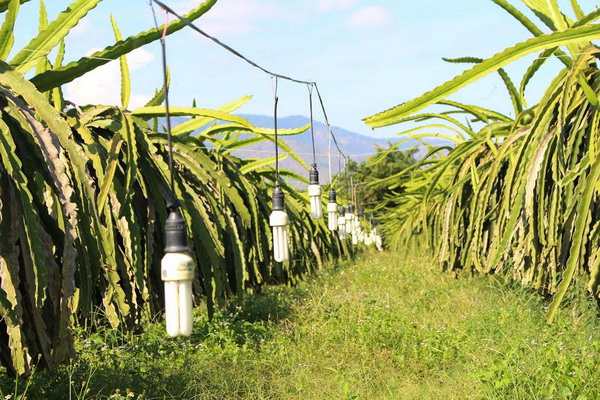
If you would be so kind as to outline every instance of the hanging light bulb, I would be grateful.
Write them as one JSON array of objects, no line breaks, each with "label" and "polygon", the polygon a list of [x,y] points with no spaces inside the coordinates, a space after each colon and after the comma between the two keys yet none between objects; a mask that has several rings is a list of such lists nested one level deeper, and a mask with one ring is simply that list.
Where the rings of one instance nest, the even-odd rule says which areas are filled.
[{"label": "hanging light bulb", "polygon": [[354,216],[353,211],[354,213],[354,208],[352,204],[351,204],[347,206],[345,215],[346,233],[351,235],[354,231]]},{"label": "hanging light bulb", "polygon": [[381,236],[377,234],[376,236],[375,234],[375,245],[378,251],[381,252],[383,251],[382,240]]},{"label": "hanging light bulb", "polygon": [[340,209],[339,216],[337,217],[338,225],[338,229],[339,237],[343,239],[345,238],[346,232],[346,223],[345,216],[346,208],[342,206]]},{"label": "hanging light bulb", "polygon": [[336,191],[332,188],[329,193],[329,201],[327,206],[328,216],[328,226],[331,231],[336,231],[338,228],[338,220],[337,207],[338,209]]},{"label": "hanging light bulb", "polygon": [[364,232],[362,228],[361,222],[364,218],[364,209],[365,208],[361,207],[357,209],[357,213],[355,216],[355,222],[356,228],[359,233],[359,241],[363,243],[364,233]]},{"label": "hanging light bulb", "polygon": [[322,216],[321,191],[321,188],[319,184],[319,175],[316,164],[312,164],[312,167],[309,174],[309,180],[308,193],[310,201],[311,211],[311,217],[314,219],[320,219]]},{"label": "hanging light bulb", "polygon": [[346,209],[346,234],[351,236],[351,238],[354,242],[354,208],[351,203]]},{"label": "hanging light bulb", "polygon": [[372,233],[369,233],[369,234],[365,236],[364,241],[365,245],[370,246],[373,244],[373,237]]},{"label": "hanging light bulb", "polygon": [[161,277],[164,282],[165,294],[165,314],[167,334],[171,337],[192,335],[192,281],[194,276],[195,264],[187,244],[186,230],[185,223],[179,210],[176,206],[171,208],[165,225],[165,254],[161,262]]},{"label": "hanging light bulb", "polygon": [[358,244],[358,237],[359,233],[357,224],[356,223],[356,215],[353,216],[351,224],[352,228],[352,244],[354,245]]},{"label": "hanging light bulb", "polygon": [[270,216],[270,226],[272,227],[273,237],[274,258],[276,262],[283,262],[289,260],[288,228],[289,219],[284,207],[284,194],[279,185],[276,185],[273,192],[272,201],[272,212]]}]

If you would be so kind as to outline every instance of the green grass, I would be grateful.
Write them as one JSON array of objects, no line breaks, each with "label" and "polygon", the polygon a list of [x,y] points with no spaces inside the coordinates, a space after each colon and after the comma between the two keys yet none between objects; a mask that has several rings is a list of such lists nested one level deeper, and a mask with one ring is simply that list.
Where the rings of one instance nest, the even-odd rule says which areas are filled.
[{"label": "green grass", "polygon": [[[28,398],[66,399],[71,388],[72,398],[193,399],[498,399],[600,399],[600,325],[596,306],[583,297],[570,299],[556,324],[548,327],[544,319],[547,303],[537,295],[494,278],[484,277],[453,278],[435,269],[427,258],[369,254],[353,265],[340,266],[296,288],[270,288],[263,295],[241,298],[209,324],[203,314],[197,314],[194,335],[189,339],[167,340],[161,324],[150,325],[144,334],[138,336],[112,331],[96,333],[78,341],[79,359],[55,373],[37,372],[31,379],[19,383],[19,391],[27,388]],[[14,394],[15,382],[8,378],[0,378],[3,395]]]}]

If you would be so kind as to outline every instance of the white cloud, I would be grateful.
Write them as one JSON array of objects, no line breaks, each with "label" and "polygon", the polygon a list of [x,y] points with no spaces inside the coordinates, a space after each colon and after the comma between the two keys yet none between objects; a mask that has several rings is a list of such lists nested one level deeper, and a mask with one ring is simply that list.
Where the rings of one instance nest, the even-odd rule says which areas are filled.
[{"label": "white cloud", "polygon": [[89,32],[90,32],[91,28],[92,28],[92,24],[90,21],[89,16],[85,17],[79,21],[77,25],[71,29],[70,34],[74,36],[80,36]]},{"label": "white cloud", "polygon": [[388,25],[391,21],[391,16],[385,7],[375,5],[361,8],[352,14],[348,22],[351,26],[364,28],[381,27]]},{"label": "white cloud", "polygon": [[358,0],[319,0],[319,11],[326,12],[340,10],[345,10],[350,8],[356,4]]},{"label": "white cloud", "polygon": [[[66,85],[65,90],[65,97],[69,100],[79,105],[94,104],[121,105],[120,94],[120,67],[118,61],[112,61],[100,67]],[[127,57],[129,68],[131,72],[138,70],[148,64],[154,59],[154,55],[145,49],[141,48],[128,54]],[[132,109],[143,105],[151,96],[137,93],[132,93],[129,107]],[[96,50],[91,50],[87,55],[91,54]]]},{"label": "white cloud", "polygon": [[[268,2],[264,0],[219,0],[208,13],[197,21],[198,25],[209,33],[216,35],[231,35],[242,34],[254,31],[262,20],[281,17],[282,15],[279,8],[273,3]],[[178,7],[182,13],[198,5],[199,0],[187,0]]]},{"label": "white cloud", "polygon": [[133,71],[140,69],[150,63],[154,60],[154,54],[143,48],[138,48],[132,52],[127,55],[127,59],[130,70]]}]

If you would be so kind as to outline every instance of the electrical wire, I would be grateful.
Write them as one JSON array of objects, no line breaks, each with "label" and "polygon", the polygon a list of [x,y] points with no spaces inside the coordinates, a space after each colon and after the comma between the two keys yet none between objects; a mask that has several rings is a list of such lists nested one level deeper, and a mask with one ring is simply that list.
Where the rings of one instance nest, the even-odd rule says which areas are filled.
[{"label": "electrical wire", "polygon": [[318,95],[322,109],[330,135],[331,135],[338,150],[343,154],[342,150],[331,128],[321,95],[318,86],[317,82],[298,79],[271,71],[245,56],[240,52],[213,36],[207,33],[189,20],[176,12],[162,1],[160,0],[151,0],[164,10],[177,18],[187,26],[198,33],[254,67],[271,76],[274,78],[278,78],[301,84],[310,85],[314,86]]},{"label": "electrical wire", "polygon": [[332,185],[332,167],[331,156],[332,144],[331,135],[328,135],[328,171],[329,183],[331,187]]},{"label": "electrical wire", "polygon": [[319,90],[318,86],[315,82],[314,86],[320,103],[321,107],[326,123],[328,129],[330,134],[332,137],[336,146],[336,147],[341,154],[344,155],[344,153],[341,148],[333,132],[325,107],[324,102]]},{"label": "electrical wire", "polygon": [[[331,168],[331,142],[332,138],[339,153],[338,160],[338,172],[341,172],[340,162],[343,156],[344,162],[344,169],[346,169],[346,163],[351,158],[343,152],[331,127],[321,94],[319,90],[316,82],[306,81],[297,79],[284,75],[272,72],[246,57],[236,50],[214,37],[208,34],[202,30],[159,0],[149,0],[154,1],[168,13],[172,14],[178,18],[188,26],[205,37],[224,48],[254,67],[272,76],[275,80],[274,112],[276,167],[276,175],[277,183],[279,183],[279,156],[278,135],[277,112],[278,107],[277,82],[278,78],[298,83],[309,85],[309,90],[311,121],[311,133],[313,152],[312,151],[313,163],[316,164],[316,152],[314,135],[312,93],[311,87],[313,86],[316,90],[329,133],[328,163],[330,184],[332,175]],[[358,211],[358,200],[352,174],[349,174],[350,185],[348,191],[352,202],[356,206]],[[555,54],[547,57],[536,57],[538,61],[544,59],[557,57]],[[167,94],[169,88],[165,87],[165,94]],[[167,117],[169,117],[168,112],[168,105],[167,108]],[[168,120],[166,124],[171,125]],[[163,44],[164,36],[161,41]],[[163,50],[163,59],[165,52]],[[168,128],[170,132],[170,125]],[[367,155],[371,153],[364,153]]]},{"label": "electrical wire", "polygon": [[275,147],[275,159],[276,181],[276,185],[279,185],[280,181],[279,166],[279,155],[278,132],[278,104],[279,100],[278,95],[278,77],[274,77],[274,125]]},{"label": "electrical wire", "polygon": [[316,165],[316,157],[315,136],[314,131],[313,110],[312,89],[312,85],[308,85],[309,98],[310,118],[310,125],[311,135],[312,147],[313,161],[313,165]]},{"label": "electrical wire", "polygon": [[[167,62],[166,36],[168,23],[165,22],[163,31],[160,39],[162,58],[163,84],[163,89],[165,101],[165,112],[167,128],[168,144],[168,161],[170,177],[170,185],[171,193],[174,199],[175,193],[174,175],[173,144],[169,96],[169,83]],[[158,22],[155,10],[153,4],[154,0],[150,0],[149,4],[151,8],[156,29],[159,30]],[[173,199],[174,203],[167,206],[169,208],[177,206],[177,202]],[[168,19],[168,13],[165,13],[165,19]]]},{"label": "electrical wire", "polygon": [[217,38],[207,33],[186,18],[182,16],[169,7],[160,0],[152,0],[166,11],[170,13],[182,21],[186,25],[195,31],[232,53],[254,67],[274,77],[298,83],[303,84],[314,84],[314,82],[297,79],[281,74],[273,72],[263,67],[245,56],[238,51],[223,42]]}]

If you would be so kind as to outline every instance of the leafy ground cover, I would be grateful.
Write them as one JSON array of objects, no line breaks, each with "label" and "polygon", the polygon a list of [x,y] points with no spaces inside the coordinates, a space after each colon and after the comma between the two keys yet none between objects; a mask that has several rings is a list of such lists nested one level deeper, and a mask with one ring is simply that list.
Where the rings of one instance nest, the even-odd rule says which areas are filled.
[{"label": "leafy ground cover", "polygon": [[168,340],[160,323],[151,324],[139,335],[110,329],[78,334],[78,359],[54,373],[41,371],[18,383],[0,374],[2,394],[5,398],[90,399],[235,399],[440,399],[594,399],[600,397],[600,383],[596,378],[600,363],[600,325],[597,306],[582,296],[569,298],[557,322],[549,327],[544,318],[546,299],[498,277],[463,277],[459,280],[437,270],[426,256],[403,256],[385,253],[365,255],[355,263],[340,265],[297,287],[270,288],[262,294],[238,299],[209,324],[203,307],[198,308],[193,336],[188,339]]}]

